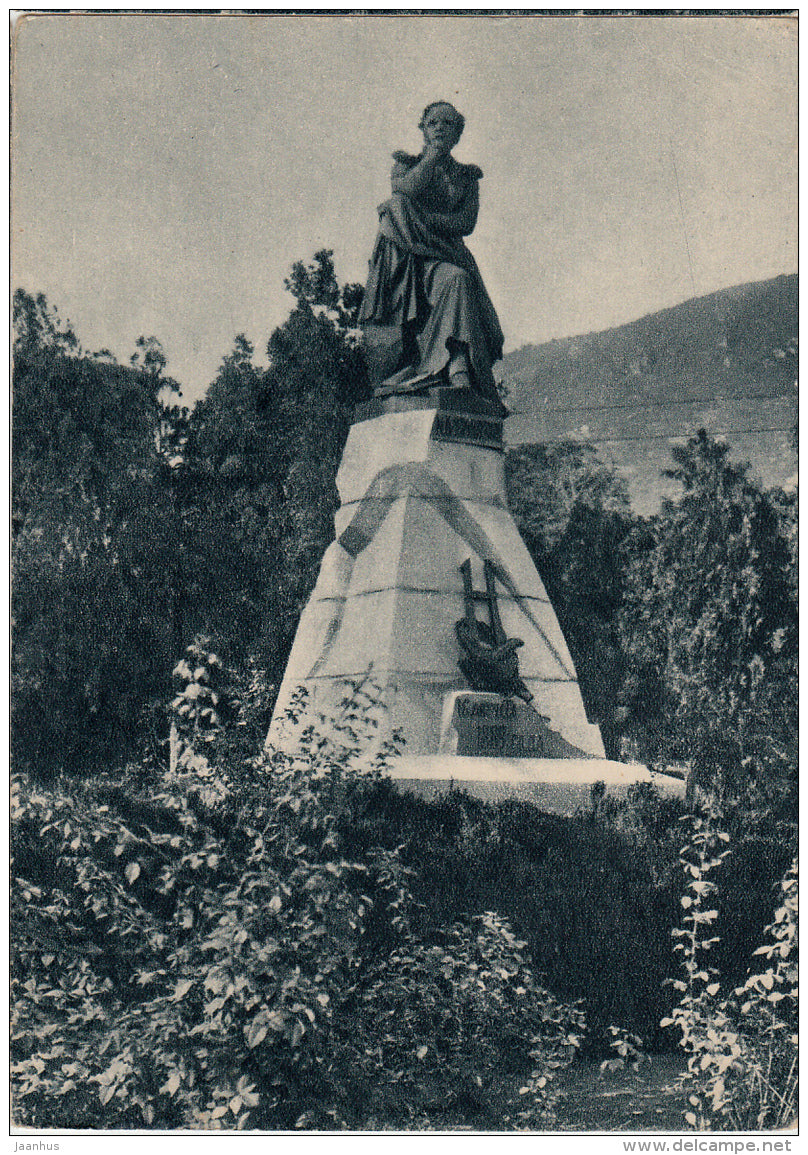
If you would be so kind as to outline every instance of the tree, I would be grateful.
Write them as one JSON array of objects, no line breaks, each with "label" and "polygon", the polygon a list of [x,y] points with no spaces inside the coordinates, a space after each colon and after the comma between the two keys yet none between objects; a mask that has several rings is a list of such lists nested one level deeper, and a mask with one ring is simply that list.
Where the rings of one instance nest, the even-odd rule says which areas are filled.
[{"label": "tree", "polygon": [[666,472],[683,486],[679,500],[665,500],[660,515],[638,529],[626,542],[628,564],[625,595],[617,626],[628,664],[624,694],[630,716],[643,735],[648,759],[658,763],[679,759],[691,764],[698,779],[732,789],[749,780],[796,774],[796,686],[797,618],[787,497],[763,492],[748,479],[746,468],[729,463],[727,446],[700,432],[683,446],[672,449],[676,467]]},{"label": "tree", "polygon": [[171,653],[171,591],[166,578],[173,541],[163,479],[166,467],[155,438],[165,410],[157,394],[173,392],[173,384],[154,362],[146,369],[118,365],[106,354],[84,355],[70,326],[64,327],[45,299],[18,290],[14,297],[13,456],[13,678],[12,741],[15,758],[45,773],[61,768],[88,768],[102,759],[122,757],[132,747],[141,710],[150,697],[166,693]]},{"label": "tree", "polygon": [[243,659],[261,636],[267,616],[271,616],[275,573],[281,561],[276,544],[278,522],[283,510],[283,454],[278,452],[277,417],[265,403],[265,373],[253,364],[253,348],[243,335],[236,336],[233,350],[225,358],[205,398],[199,402],[189,418],[187,438],[172,479],[180,544],[178,585],[183,591],[183,630],[186,642],[199,632],[212,635],[230,659]]},{"label": "tree", "polygon": [[366,369],[352,330],[358,306],[357,286],[338,287],[330,251],[322,250],[309,265],[297,261],[285,283],[297,302],[288,320],[271,334],[268,345],[269,368],[260,371],[253,363],[253,349],[243,335],[238,336],[207,395],[192,414],[182,467],[176,471],[175,482],[187,552],[186,574],[188,635],[201,631],[215,636],[230,657],[240,660],[251,652],[276,683],[281,680],[300,614],[315,581],[320,559],[333,537],[333,518],[338,502],[334,479],[356,401],[368,395]]},{"label": "tree", "polygon": [[625,483],[599,459],[593,447],[573,441],[547,445],[522,446],[508,452],[506,463],[509,503],[518,526],[544,582],[575,664],[582,695],[590,718],[600,724],[608,755],[619,758],[620,728],[615,719],[624,662],[614,623],[622,598],[623,583],[621,545],[633,522]]},{"label": "tree", "polygon": [[312,588],[322,554],[332,538],[337,499],[334,478],[355,403],[367,394],[365,366],[353,332],[362,287],[337,285],[331,252],[323,249],[310,264],[295,263],[287,283],[297,303],[288,320],[269,338],[269,369],[256,368],[250,343],[240,334],[204,400],[190,414],[178,405],[179,388],[166,374],[166,356],[156,337],[139,337],[129,365],[118,365],[107,350],[86,355],[72,329],[44,299],[19,290],[15,296],[14,401],[14,744],[18,759],[47,769],[88,766],[109,757],[123,758],[135,740],[138,721],[147,702],[168,698],[170,672],[186,645],[199,633],[214,635],[229,660],[253,658],[279,682],[302,608]]}]

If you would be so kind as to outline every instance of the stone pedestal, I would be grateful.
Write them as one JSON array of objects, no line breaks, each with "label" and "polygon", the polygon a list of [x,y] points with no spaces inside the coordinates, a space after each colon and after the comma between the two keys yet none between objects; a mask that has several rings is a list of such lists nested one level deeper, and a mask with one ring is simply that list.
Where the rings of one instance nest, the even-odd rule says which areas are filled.
[{"label": "stone pedestal", "polygon": [[[587,720],[571,657],[540,578],[508,510],[505,496],[501,417],[472,395],[434,389],[429,396],[394,397],[362,406],[350,431],[337,479],[341,505],[336,517],[336,540],[325,554],[316,586],[302,616],[268,737],[271,743],[296,685],[305,685],[313,709],[327,716],[345,694],[348,683],[369,674],[384,700],[388,725],[403,732],[407,755],[435,755],[453,741],[462,749],[497,750],[495,727],[511,755],[585,759],[605,757],[599,729]],[[530,706],[495,695],[477,695],[487,700],[475,728],[459,703],[468,700],[469,686],[458,664],[463,658],[455,626],[465,615],[462,567],[468,561],[481,619],[485,619],[485,568],[492,575],[503,634],[523,642],[518,652],[520,678],[533,698]]]},{"label": "stone pedestal", "polygon": [[591,808],[593,787],[597,786],[599,793],[616,800],[625,800],[631,789],[641,784],[651,787],[660,795],[682,801],[687,797],[687,781],[669,775],[653,774],[643,765],[619,763],[605,759],[472,757],[447,754],[409,756],[405,755],[393,765],[389,776],[399,789],[430,801],[443,797],[455,789],[487,803],[510,801],[530,802],[544,812],[570,816]]}]

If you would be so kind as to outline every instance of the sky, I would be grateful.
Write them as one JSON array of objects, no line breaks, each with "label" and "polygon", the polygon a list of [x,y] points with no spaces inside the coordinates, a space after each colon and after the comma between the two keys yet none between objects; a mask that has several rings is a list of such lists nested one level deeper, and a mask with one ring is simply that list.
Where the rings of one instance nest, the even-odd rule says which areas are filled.
[{"label": "sky", "polygon": [[107,349],[127,361],[140,334],[158,336],[189,403],[202,395],[240,331],[254,343],[261,364],[270,332],[287,317],[293,302],[282,284],[293,262],[330,247],[340,281],[364,281],[377,223],[376,205],[388,195],[392,150],[420,150],[419,113],[433,99],[448,99],[464,113],[467,127],[454,155],[483,168],[479,224],[469,241],[506,334],[506,349],[606,328],[724,287],[797,271],[796,19],[711,17],[265,16],[60,14],[27,16],[16,25],[12,113],[12,284],[44,294],[73,324],[85,350]]}]

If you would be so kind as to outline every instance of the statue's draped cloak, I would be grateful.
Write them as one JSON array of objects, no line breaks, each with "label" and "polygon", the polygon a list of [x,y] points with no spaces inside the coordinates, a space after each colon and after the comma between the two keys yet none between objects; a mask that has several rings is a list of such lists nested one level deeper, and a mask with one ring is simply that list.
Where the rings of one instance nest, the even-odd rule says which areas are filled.
[{"label": "statue's draped cloak", "polygon": [[[487,396],[497,397],[490,366],[502,356],[503,334],[494,308],[473,257],[460,235],[447,233],[439,215],[462,213],[477,203],[477,184],[482,174],[478,167],[451,162],[449,168],[436,171],[431,184],[416,197],[397,192],[379,206],[380,221],[359,321],[365,330],[365,348],[376,393],[404,392],[421,387],[427,379],[445,375],[458,356],[466,355],[472,378],[472,387]],[[406,171],[420,159],[398,154],[392,177]]]}]

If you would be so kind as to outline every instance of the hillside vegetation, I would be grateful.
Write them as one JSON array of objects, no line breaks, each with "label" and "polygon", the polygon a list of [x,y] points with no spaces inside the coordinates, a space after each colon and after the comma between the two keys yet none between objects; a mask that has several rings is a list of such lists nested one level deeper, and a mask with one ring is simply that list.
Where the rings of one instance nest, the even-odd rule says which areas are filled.
[{"label": "hillside vegetation", "polygon": [[509,444],[536,443],[574,436],[599,444],[628,481],[633,506],[642,513],[657,509],[661,495],[671,492],[659,478],[660,463],[667,458],[667,440],[692,435],[701,427],[712,435],[727,434],[736,460],[747,460],[764,485],[783,484],[795,471],[795,456],[789,433],[796,419],[797,390],[798,277],[793,275],[725,289],[609,330],[524,347],[507,354],[501,369],[513,415],[505,426]]}]

